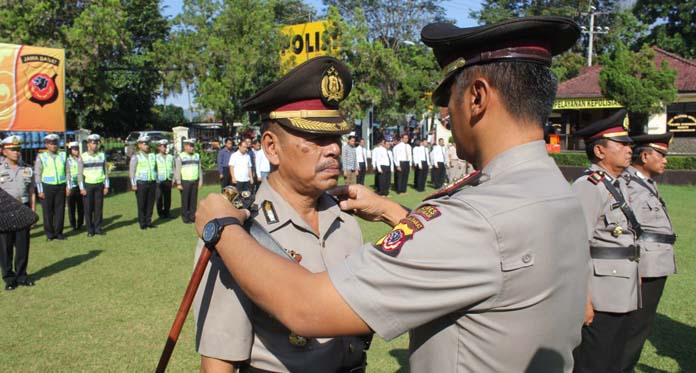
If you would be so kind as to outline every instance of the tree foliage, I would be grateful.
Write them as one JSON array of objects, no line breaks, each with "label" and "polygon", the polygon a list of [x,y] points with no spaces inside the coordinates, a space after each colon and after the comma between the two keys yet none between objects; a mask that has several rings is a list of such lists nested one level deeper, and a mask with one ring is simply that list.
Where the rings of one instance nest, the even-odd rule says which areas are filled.
[{"label": "tree foliage", "polygon": [[662,0],[658,1],[650,0],[637,0],[632,13],[645,24],[654,25],[644,42],[657,45],[664,49],[688,58],[696,58],[696,0]]},{"label": "tree foliage", "polygon": [[668,67],[664,60],[659,69],[654,64],[655,52],[646,45],[638,52],[632,52],[623,43],[618,42],[614,50],[603,61],[604,67],[600,73],[600,85],[603,96],[615,100],[624,106],[629,112],[647,114],[664,111],[664,107],[675,100],[677,92],[675,87],[676,71]]}]

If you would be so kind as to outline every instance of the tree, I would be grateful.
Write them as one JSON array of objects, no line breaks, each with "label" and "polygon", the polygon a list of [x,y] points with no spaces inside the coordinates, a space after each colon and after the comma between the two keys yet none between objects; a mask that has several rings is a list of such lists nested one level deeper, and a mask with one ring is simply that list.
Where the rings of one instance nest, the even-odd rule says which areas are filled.
[{"label": "tree", "polygon": [[180,126],[186,123],[187,121],[185,117],[183,108],[173,105],[154,105],[151,110],[151,116],[153,119],[153,124],[152,129],[156,130],[171,131],[172,127]]},{"label": "tree", "polygon": [[659,69],[655,65],[655,52],[645,44],[638,53],[632,52],[622,42],[618,42],[612,53],[603,59],[604,67],[600,73],[599,83],[604,96],[610,99],[615,100],[625,107],[629,113],[632,133],[641,133],[647,123],[648,114],[658,113],[663,111],[665,107],[676,99],[677,90],[675,85],[676,71],[668,67],[666,61],[663,61]]},{"label": "tree", "polygon": [[654,25],[651,30],[649,36],[642,41],[650,44],[657,45],[664,49],[675,53],[687,58],[696,58],[696,12],[693,11],[696,7],[696,0],[663,0],[659,1],[645,0],[637,0],[633,8],[633,14],[645,24]]}]

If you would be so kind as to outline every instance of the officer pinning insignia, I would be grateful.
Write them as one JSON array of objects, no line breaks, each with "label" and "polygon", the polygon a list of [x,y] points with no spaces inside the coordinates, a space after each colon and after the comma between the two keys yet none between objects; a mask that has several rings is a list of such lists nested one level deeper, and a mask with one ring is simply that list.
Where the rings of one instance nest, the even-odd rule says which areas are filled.
[{"label": "officer pinning insignia", "polygon": [[414,218],[410,219],[406,218],[401,220],[398,224],[394,226],[392,230],[374,244],[373,246],[385,254],[394,257],[399,255],[401,248],[405,242],[411,239],[415,233],[423,228],[423,224],[417,219]]},{"label": "officer pinning insignia", "polygon": [[274,224],[279,222],[277,215],[272,202],[267,200],[266,200],[260,205],[262,206],[261,210],[262,210],[267,223],[268,224]]}]

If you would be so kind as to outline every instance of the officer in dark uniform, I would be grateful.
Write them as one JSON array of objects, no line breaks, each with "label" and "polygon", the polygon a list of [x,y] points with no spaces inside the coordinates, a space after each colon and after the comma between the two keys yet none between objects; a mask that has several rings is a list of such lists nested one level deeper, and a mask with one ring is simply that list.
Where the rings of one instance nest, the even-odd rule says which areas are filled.
[{"label": "officer in dark uniform", "polygon": [[70,193],[67,188],[66,167],[66,152],[58,150],[59,146],[59,136],[55,134],[48,134],[44,139],[46,147],[46,151],[39,154],[36,159],[34,169],[35,180],[39,198],[42,200],[43,220],[44,230],[48,241],[55,239],[64,240],[65,236],[63,235],[66,195]]},{"label": "officer in dark uniform", "polygon": [[[24,227],[14,227],[8,231],[0,230],[0,265],[6,290],[10,291],[15,289],[18,285],[27,286],[35,286],[33,282],[27,273],[28,259],[30,244],[30,223]],[[33,172],[31,168],[25,165],[21,159],[21,139],[16,136],[10,136],[2,140],[2,150],[3,158],[0,164],[0,188],[12,198],[35,210],[35,203],[32,180]],[[13,208],[10,204],[2,202],[2,209],[9,210]],[[11,218],[16,219],[17,215]]]},{"label": "officer in dark uniform", "polygon": [[155,155],[150,152],[149,144],[150,140],[149,136],[144,135],[138,138],[137,143],[138,150],[131,158],[129,170],[129,175],[132,190],[136,193],[139,226],[143,230],[149,228],[155,228],[151,221],[155,201],[156,191],[156,177],[157,173],[156,168],[157,164]]},{"label": "officer in dark uniform", "polygon": [[78,171],[80,159],[79,146],[78,142],[75,141],[68,144],[69,152],[67,159],[66,171],[67,185],[69,190],[68,201],[68,215],[71,226],[73,230],[79,230],[82,226],[84,222],[84,209],[83,200],[80,191],[78,180]]},{"label": "officer in dark uniform", "polygon": [[575,372],[618,372],[626,345],[631,314],[640,307],[640,287],[638,273],[639,250],[635,240],[642,230],[629,204],[625,180],[621,175],[630,164],[632,151],[631,146],[632,142],[625,125],[626,111],[622,109],[612,115],[576,132],[576,136],[584,138],[587,155],[592,164],[585,174],[574,182],[573,189],[582,205],[590,239],[588,243],[592,268],[584,325],[582,329],[582,343],[574,352]]},{"label": "officer in dark uniform", "polygon": [[630,205],[635,213],[642,230],[637,242],[640,247],[639,271],[641,279],[641,308],[631,313],[628,329],[628,340],[623,355],[621,372],[633,372],[640,357],[643,346],[651,331],[660,299],[668,276],[677,273],[674,246],[676,239],[666,205],[660,195],[655,178],[663,174],[667,163],[667,154],[672,137],[671,133],[633,136],[634,143],[632,165],[622,174],[626,180]]}]

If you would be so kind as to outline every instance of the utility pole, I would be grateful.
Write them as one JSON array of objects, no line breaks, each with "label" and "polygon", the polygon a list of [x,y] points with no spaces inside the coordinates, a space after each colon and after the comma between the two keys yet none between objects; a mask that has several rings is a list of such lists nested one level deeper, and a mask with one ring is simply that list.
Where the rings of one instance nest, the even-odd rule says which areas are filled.
[{"label": "utility pole", "polygon": [[587,55],[587,66],[592,66],[593,43],[594,39],[594,34],[605,34],[609,32],[609,27],[594,26],[595,15],[605,14],[609,13],[607,12],[597,11],[590,0],[588,11],[587,13],[581,13],[584,15],[589,16],[590,23],[588,28],[584,26],[581,27],[583,33],[589,34],[588,48]]}]

